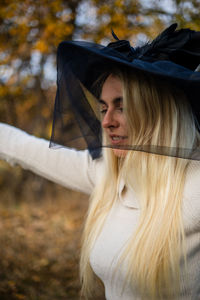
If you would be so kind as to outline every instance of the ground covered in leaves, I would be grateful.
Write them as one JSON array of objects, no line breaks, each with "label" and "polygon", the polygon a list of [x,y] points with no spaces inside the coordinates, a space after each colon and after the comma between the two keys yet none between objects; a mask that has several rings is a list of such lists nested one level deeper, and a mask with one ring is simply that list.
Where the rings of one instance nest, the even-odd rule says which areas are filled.
[{"label": "ground covered in leaves", "polygon": [[[41,183],[50,190],[39,199],[31,199],[37,196],[38,191],[34,192],[33,186],[29,187],[30,182],[37,185],[41,180],[28,173],[29,181],[24,180],[23,192],[21,193],[28,198],[23,200],[11,199],[11,193],[9,187],[4,187],[1,191],[0,214],[0,300],[50,300],[79,299],[80,295],[80,288],[78,270],[78,265],[80,245],[80,240],[83,222],[88,203],[88,197],[82,194],[73,192],[59,187],[52,187],[49,183],[43,182]],[[104,299],[99,295],[98,299]],[[30,188],[29,197],[27,193]],[[12,182],[10,187],[13,190]],[[27,176],[26,171],[24,176]]]}]

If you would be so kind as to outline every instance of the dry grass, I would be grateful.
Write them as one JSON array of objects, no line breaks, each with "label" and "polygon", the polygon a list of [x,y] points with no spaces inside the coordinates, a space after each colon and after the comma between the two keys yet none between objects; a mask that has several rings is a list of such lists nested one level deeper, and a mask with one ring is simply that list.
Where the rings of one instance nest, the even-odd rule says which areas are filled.
[{"label": "dry grass", "polygon": [[[0,228],[0,300],[12,300],[16,299],[27,300],[48,300],[79,299],[79,293],[80,289],[78,271],[78,266],[81,231],[85,213],[87,209],[88,200],[87,196],[77,192],[73,192],[57,186],[26,171],[23,171],[18,168],[14,168],[6,170],[1,178]],[[100,296],[94,299],[105,299]]]}]

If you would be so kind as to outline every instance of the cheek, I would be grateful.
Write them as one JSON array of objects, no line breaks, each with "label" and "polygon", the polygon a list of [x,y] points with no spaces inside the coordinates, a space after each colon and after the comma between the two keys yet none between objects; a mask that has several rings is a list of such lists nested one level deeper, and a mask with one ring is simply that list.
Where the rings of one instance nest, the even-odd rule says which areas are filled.
[{"label": "cheek", "polygon": [[122,116],[120,122],[121,128],[123,128],[124,132],[128,132],[128,129],[127,122],[124,116]]}]

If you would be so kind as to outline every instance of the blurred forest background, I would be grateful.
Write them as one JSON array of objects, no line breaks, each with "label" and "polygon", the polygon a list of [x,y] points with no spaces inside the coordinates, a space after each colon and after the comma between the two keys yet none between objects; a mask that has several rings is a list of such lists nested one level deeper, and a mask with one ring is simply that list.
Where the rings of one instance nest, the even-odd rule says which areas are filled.
[{"label": "blurred forest background", "polygon": [[[132,45],[138,45],[154,37],[162,30],[173,22],[177,22],[180,27],[189,27],[195,30],[200,30],[200,0],[182,0],[81,0],[0,0],[0,121],[16,126],[34,135],[48,139],[50,138],[54,100],[56,91],[56,50],[58,45],[62,40],[85,39],[105,44],[112,40],[111,29],[112,27],[120,39],[129,39]],[[67,190],[18,167],[11,167],[6,162],[0,161],[0,296],[0,300],[25,299],[29,300],[66,299],[79,299],[79,293],[80,287],[78,273],[78,264],[80,245],[80,239],[84,215],[87,209],[88,199],[85,195]],[[99,295],[94,299],[104,299],[99,288]]]}]

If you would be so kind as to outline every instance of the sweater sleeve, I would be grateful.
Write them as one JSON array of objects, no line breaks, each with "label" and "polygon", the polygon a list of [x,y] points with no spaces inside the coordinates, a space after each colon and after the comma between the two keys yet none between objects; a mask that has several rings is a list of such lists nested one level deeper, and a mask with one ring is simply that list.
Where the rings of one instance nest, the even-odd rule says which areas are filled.
[{"label": "sweater sleeve", "polygon": [[78,151],[74,149],[67,148],[51,149],[49,147],[49,141],[30,135],[21,130],[6,124],[0,123],[0,159],[5,160],[12,165],[20,165],[22,168],[30,170],[39,175],[70,189],[77,190],[89,194],[92,192],[95,182],[95,169],[96,163],[91,158],[87,150],[82,151]]}]

